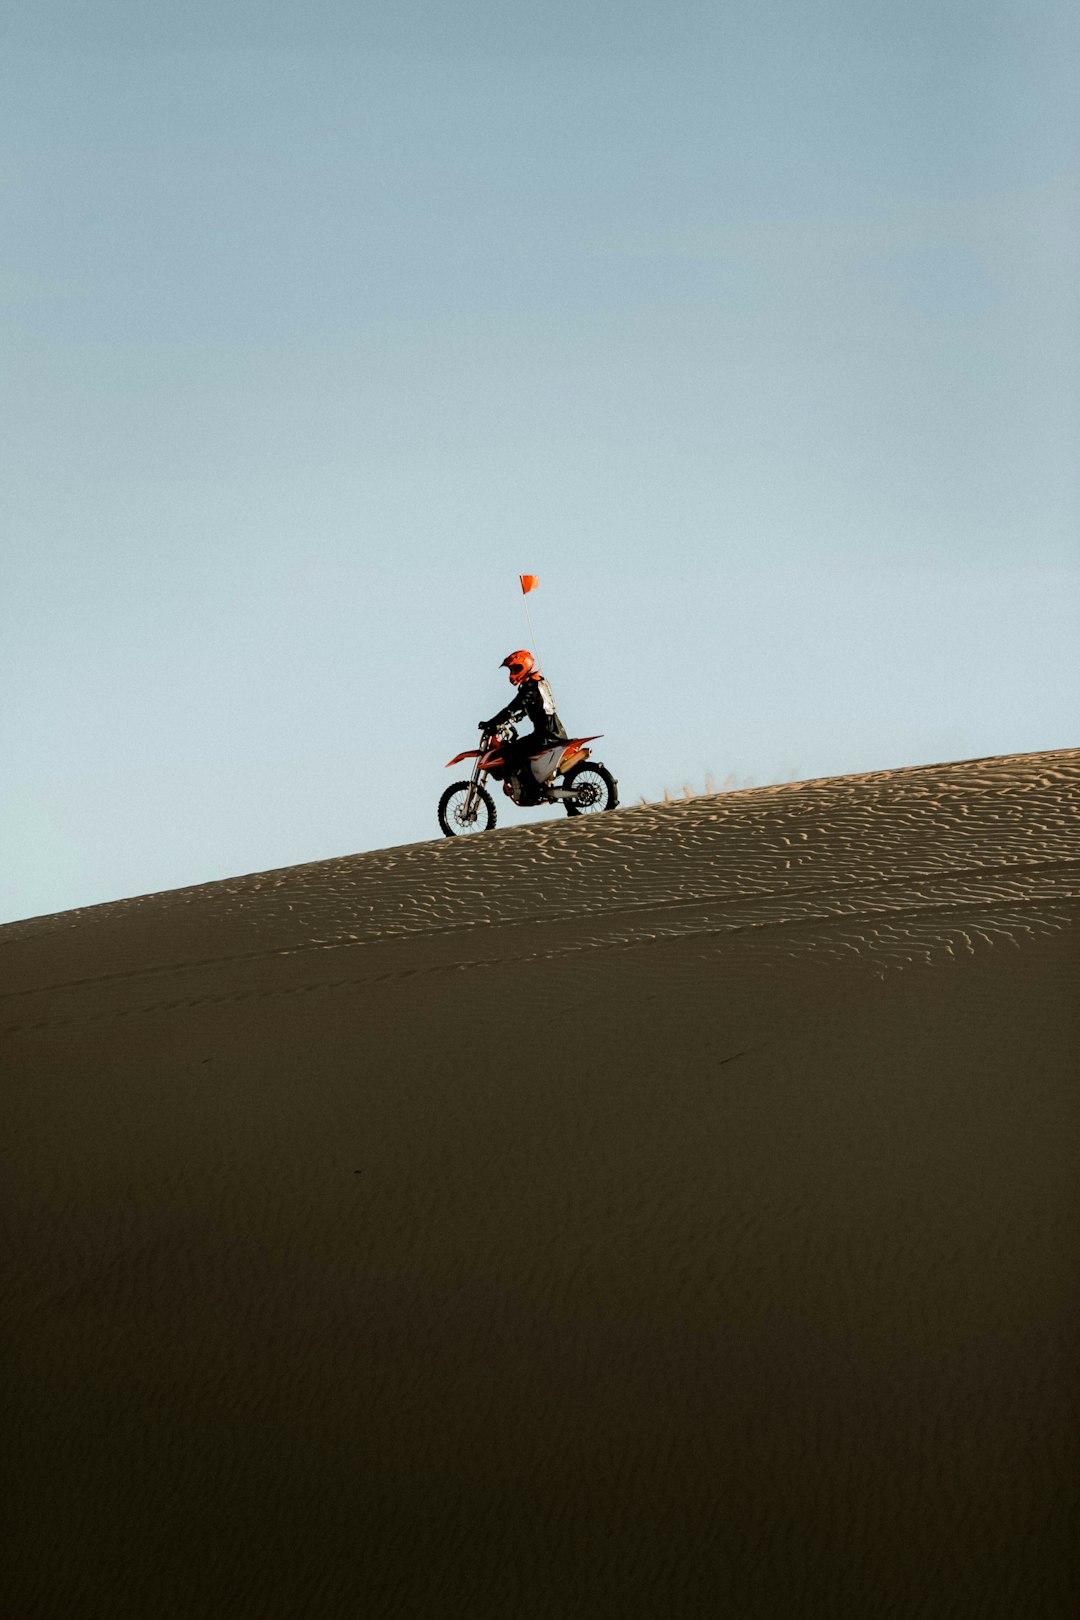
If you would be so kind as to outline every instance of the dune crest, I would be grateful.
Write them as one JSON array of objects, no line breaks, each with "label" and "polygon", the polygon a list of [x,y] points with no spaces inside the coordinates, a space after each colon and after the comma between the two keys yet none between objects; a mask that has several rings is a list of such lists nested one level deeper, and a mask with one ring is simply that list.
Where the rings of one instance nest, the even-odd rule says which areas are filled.
[{"label": "dune crest", "polygon": [[419,938],[436,953],[429,969],[466,964],[461,942],[507,928],[523,929],[522,954],[532,961],[565,951],[624,946],[668,938],[746,936],[745,946],[784,954],[825,949],[881,966],[1009,943],[1069,926],[1080,891],[1076,827],[1080,811],[1080,749],[776,786],[661,805],[632,807],[604,817],[502,830],[469,841],[440,840],[258,874],[21,922],[0,928],[1,1008],[27,992],[44,996],[123,978],[130,981],[295,953],[339,951],[358,979],[378,977],[378,956],[360,948]]}]

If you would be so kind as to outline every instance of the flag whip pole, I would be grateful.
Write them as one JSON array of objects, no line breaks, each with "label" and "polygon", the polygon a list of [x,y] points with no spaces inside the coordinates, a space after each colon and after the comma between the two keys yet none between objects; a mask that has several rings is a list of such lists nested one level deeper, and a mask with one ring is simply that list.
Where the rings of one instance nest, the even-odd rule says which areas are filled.
[{"label": "flag whip pole", "polygon": [[523,596],[523,600],[530,636],[532,650],[537,660],[537,664],[542,668],[542,661],[536,639],[528,603],[528,593],[537,586],[538,581],[536,576],[524,575],[519,575]]}]

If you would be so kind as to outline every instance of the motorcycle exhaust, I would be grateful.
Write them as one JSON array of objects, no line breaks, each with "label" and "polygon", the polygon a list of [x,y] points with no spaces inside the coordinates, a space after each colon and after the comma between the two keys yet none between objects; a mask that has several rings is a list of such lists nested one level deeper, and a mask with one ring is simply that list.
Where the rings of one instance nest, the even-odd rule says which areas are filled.
[{"label": "motorcycle exhaust", "polygon": [[563,759],[560,764],[560,773],[564,774],[582,761],[591,756],[591,750],[582,747],[577,749],[571,754]]}]

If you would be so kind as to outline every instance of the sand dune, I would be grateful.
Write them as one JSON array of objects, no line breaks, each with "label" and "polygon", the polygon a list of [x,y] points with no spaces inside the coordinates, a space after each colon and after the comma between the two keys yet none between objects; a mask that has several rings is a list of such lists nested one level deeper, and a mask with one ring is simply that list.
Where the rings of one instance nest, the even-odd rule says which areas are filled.
[{"label": "sand dune", "polygon": [[4,1447],[8,1480],[2,1612],[16,1616],[777,1616],[1071,1616],[1077,1606],[1077,1091],[1080,750],[795,784],[376,852],[17,923],[0,929],[6,1228]]}]

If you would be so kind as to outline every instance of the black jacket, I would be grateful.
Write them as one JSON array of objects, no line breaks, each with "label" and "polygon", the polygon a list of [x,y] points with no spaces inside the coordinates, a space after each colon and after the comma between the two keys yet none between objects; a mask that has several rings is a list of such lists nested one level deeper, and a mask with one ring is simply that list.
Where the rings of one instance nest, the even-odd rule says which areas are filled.
[{"label": "black jacket", "polygon": [[526,679],[508,705],[486,723],[489,730],[510,721],[527,719],[531,724],[537,736],[545,739],[562,740],[567,738],[567,733],[556,712],[550,688],[542,675],[533,674]]}]

